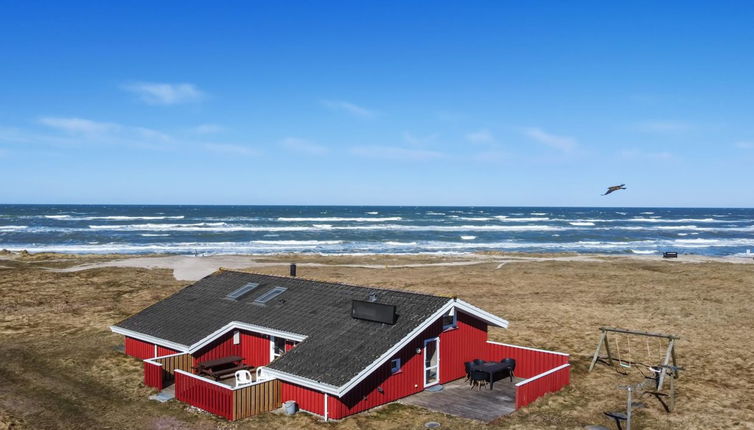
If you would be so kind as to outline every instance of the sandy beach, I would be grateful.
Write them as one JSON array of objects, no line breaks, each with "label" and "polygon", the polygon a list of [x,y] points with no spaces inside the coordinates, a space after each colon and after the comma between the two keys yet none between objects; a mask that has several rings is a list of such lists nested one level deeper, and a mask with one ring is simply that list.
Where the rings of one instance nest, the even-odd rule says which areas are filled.
[{"label": "sandy beach", "polygon": [[[681,335],[678,346],[679,362],[686,368],[678,382],[677,411],[667,415],[654,400],[644,399],[648,407],[637,412],[637,428],[753,428],[754,406],[749,398],[754,386],[749,349],[754,343],[753,297],[754,267],[749,259],[682,256],[674,261],[653,257],[625,257],[567,254],[478,254],[456,257],[396,256],[219,256],[211,257],[155,256],[127,257],[114,255],[88,256],[14,253],[0,256],[1,315],[0,328],[0,428],[300,428],[378,429],[421,428],[426,421],[438,421],[446,428],[581,428],[590,424],[609,425],[602,412],[621,408],[625,395],[615,386],[639,381],[642,376],[633,371],[625,377],[603,366],[588,374],[587,368],[598,339],[598,328],[603,325]],[[302,414],[291,417],[266,414],[231,424],[177,402],[161,404],[146,399],[153,392],[142,384],[141,362],[115,351],[122,340],[108,330],[109,326],[221,267],[284,275],[290,262],[298,262],[301,277],[457,296],[510,320],[509,330],[491,330],[490,339],[571,353],[572,386],[488,425],[407,406],[390,404],[332,425]]]}]

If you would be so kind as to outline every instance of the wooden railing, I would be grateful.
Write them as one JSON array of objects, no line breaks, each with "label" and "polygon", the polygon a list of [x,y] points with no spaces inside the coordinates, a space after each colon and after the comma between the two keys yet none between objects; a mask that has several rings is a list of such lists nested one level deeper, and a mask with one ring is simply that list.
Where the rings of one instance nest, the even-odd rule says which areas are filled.
[{"label": "wooden railing", "polygon": [[240,419],[279,408],[281,404],[281,393],[280,382],[276,379],[258,382],[248,385],[236,388],[198,376],[176,368],[175,373],[175,393],[176,399],[230,420]]},{"label": "wooden railing", "polygon": [[182,353],[174,354],[156,358],[152,360],[161,363],[164,370],[169,373],[173,374],[174,370],[178,369],[190,372],[193,365],[193,358],[190,354]]},{"label": "wooden railing", "polygon": [[175,369],[190,371],[193,364],[193,359],[190,354],[182,353],[177,353],[166,356],[148,359],[144,360],[144,381],[145,385],[161,390],[172,382]]},{"label": "wooden railing", "polygon": [[545,394],[558,391],[568,385],[570,381],[570,364],[564,364],[557,367],[525,380],[516,384],[516,393],[515,397],[516,403],[516,409],[526,406]]}]

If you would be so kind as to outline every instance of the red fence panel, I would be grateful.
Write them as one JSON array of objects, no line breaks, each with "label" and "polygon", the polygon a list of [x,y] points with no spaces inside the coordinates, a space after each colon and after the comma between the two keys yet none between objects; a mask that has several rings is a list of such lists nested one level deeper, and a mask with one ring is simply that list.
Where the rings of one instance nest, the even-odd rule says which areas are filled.
[{"label": "red fence panel", "polygon": [[516,361],[515,376],[523,378],[531,378],[542,373],[554,368],[568,363],[569,359],[568,354],[512,345],[493,342],[488,341],[485,354],[484,360],[491,361],[498,361],[504,358],[512,358]]},{"label": "red fence panel", "polygon": [[179,370],[175,370],[175,395],[178,400],[192,405],[217,415],[222,416],[229,420],[233,420],[234,402],[233,391],[230,387],[202,378],[194,376],[186,372]]},{"label": "red fence panel", "polygon": [[145,385],[155,388],[159,390],[164,389],[164,373],[162,365],[158,363],[154,363],[150,361],[144,361],[144,381]]},{"label": "red fence panel", "polygon": [[565,364],[534,377],[516,384],[516,409],[526,406],[545,394],[558,391],[568,385],[570,381],[570,364]]}]

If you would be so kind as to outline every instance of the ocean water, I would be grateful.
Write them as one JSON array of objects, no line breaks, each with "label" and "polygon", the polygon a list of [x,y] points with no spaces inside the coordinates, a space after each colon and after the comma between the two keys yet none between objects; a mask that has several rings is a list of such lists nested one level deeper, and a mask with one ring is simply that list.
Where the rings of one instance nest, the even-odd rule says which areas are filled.
[{"label": "ocean water", "polygon": [[78,253],[173,253],[177,254],[286,253],[356,254],[407,253],[468,253],[477,251],[561,252],[624,254],[659,254],[665,251],[711,255],[738,255],[754,249],[754,209],[698,208],[419,207],[317,206],[174,206],[98,205],[0,205],[0,249]]}]

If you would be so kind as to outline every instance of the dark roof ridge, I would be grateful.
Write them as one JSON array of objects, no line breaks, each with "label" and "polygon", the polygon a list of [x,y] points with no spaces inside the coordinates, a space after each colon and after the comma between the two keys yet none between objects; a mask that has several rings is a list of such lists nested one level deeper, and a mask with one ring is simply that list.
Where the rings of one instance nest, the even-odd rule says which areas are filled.
[{"label": "dark roof ridge", "polygon": [[263,273],[242,271],[223,268],[221,267],[215,272],[208,276],[214,275],[219,272],[231,272],[235,273],[265,276],[288,280],[301,280],[305,281],[323,283],[348,287],[363,289],[379,289],[377,290],[408,294],[428,297],[453,299],[456,296],[449,296],[421,293],[412,291],[402,290],[372,286],[354,285],[341,282],[338,282],[308,278],[298,276],[294,277],[289,276],[273,275]]}]

